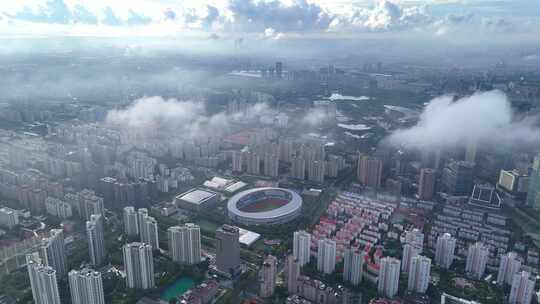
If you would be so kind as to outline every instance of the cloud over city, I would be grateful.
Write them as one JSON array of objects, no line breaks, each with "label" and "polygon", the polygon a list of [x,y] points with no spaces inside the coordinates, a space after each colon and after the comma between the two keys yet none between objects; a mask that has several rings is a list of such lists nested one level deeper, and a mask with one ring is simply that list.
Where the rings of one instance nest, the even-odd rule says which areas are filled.
[{"label": "cloud over city", "polygon": [[106,122],[109,125],[125,131],[132,132],[143,136],[160,137],[167,137],[171,136],[183,138],[194,138],[212,136],[218,136],[227,131],[232,121],[241,118],[245,120],[255,119],[269,111],[269,107],[263,103],[254,104],[249,106],[243,114],[220,112],[212,114],[207,112],[204,102],[194,101],[189,100],[183,101],[175,99],[165,99],[159,96],[153,96],[139,99],[135,101],[126,108],[110,110],[107,114]]},{"label": "cloud over city", "polygon": [[420,116],[418,123],[410,128],[395,131],[386,141],[396,146],[404,146],[409,148],[428,149],[450,149],[471,143],[490,144],[499,147],[509,147],[516,144],[538,144],[540,140],[540,128],[535,125],[535,118],[520,119],[514,115],[506,95],[499,91],[490,91],[475,94],[456,100],[451,96],[444,96],[433,99],[426,107]]}]

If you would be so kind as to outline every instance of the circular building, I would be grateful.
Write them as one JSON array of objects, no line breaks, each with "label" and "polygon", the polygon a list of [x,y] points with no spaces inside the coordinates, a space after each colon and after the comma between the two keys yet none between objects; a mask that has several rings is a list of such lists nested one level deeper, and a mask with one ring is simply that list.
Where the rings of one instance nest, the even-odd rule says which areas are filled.
[{"label": "circular building", "polygon": [[232,221],[246,225],[272,225],[285,223],[291,221],[301,214],[302,204],[302,198],[295,192],[287,189],[279,188],[266,187],[262,188],[257,188],[246,190],[235,195],[229,199],[227,207],[229,217]]}]

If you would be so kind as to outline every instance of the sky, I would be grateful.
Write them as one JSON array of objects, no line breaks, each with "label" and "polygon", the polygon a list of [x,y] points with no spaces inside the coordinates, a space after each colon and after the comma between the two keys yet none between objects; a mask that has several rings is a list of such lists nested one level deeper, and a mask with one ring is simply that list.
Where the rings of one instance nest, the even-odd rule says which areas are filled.
[{"label": "sky", "polygon": [[537,37],[540,21],[540,1],[535,0],[320,0],[19,0],[15,1],[0,1],[0,37],[81,36],[169,36],[198,35],[206,37],[210,34],[221,35],[252,35],[267,39],[281,39],[303,37],[333,37],[347,35],[352,37],[368,34],[397,34],[405,33],[435,37],[460,35],[468,36],[472,34],[501,36],[510,35]]}]

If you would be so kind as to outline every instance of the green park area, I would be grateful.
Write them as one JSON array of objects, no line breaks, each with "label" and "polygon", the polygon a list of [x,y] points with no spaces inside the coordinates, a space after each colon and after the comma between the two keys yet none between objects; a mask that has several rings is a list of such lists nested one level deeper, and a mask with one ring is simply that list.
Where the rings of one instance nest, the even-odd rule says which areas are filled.
[{"label": "green park area", "polygon": [[182,295],[187,291],[194,286],[195,283],[193,279],[189,277],[182,277],[172,283],[164,289],[161,295],[161,299],[162,299],[166,301],[170,301]]}]

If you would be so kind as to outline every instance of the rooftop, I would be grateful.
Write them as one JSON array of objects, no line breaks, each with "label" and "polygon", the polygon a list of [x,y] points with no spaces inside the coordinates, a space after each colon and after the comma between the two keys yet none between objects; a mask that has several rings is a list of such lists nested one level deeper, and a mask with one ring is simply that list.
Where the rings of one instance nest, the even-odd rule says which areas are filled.
[{"label": "rooftop", "polygon": [[178,199],[194,204],[200,204],[209,199],[214,197],[218,195],[218,194],[212,191],[198,188],[195,188],[177,196],[177,200]]}]

